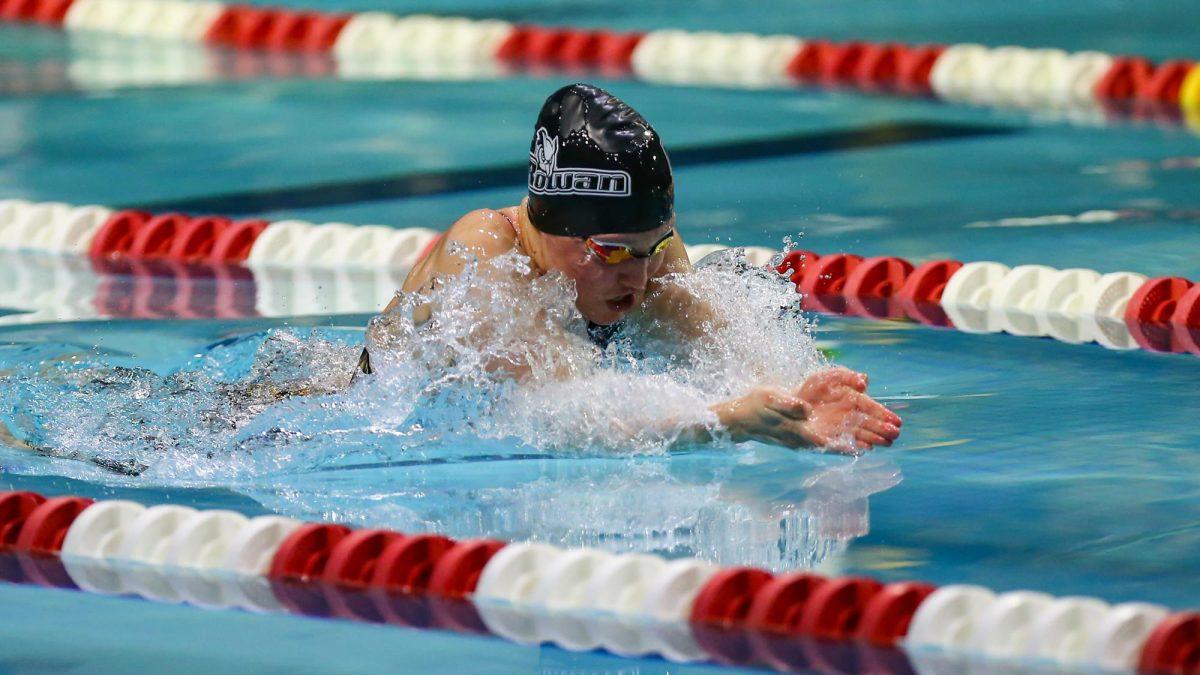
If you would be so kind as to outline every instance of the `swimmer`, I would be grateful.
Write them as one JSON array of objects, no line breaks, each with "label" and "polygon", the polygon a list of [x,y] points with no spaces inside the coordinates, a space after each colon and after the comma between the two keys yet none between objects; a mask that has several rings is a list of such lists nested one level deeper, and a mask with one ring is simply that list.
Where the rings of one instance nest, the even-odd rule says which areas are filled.
[{"label": "swimmer", "polygon": [[[559,89],[547,99],[538,116],[529,157],[528,194],[518,206],[471,211],[453,224],[426,258],[413,268],[402,286],[405,293],[428,293],[444,279],[460,275],[471,258],[485,260],[516,251],[528,257],[534,277],[557,270],[575,283],[577,309],[589,325],[589,336],[602,346],[624,321],[636,318],[670,330],[680,340],[702,339],[705,324],[718,319],[709,308],[676,285],[662,283],[665,276],[692,271],[683,242],[675,228],[673,179],[670,163],[656,131],[636,111],[606,91],[590,85],[576,84]],[[745,395],[710,407],[721,425],[735,441],[756,440],[792,447],[827,447],[847,452],[891,445],[900,433],[901,418],[866,394],[868,376],[842,368],[828,368],[791,387],[758,386]],[[436,309],[427,304],[418,307],[413,318],[425,323]],[[369,353],[364,348],[358,367],[363,374],[372,372]],[[519,378],[528,374],[521,364],[501,364]],[[397,308],[399,295],[385,308],[385,314]]]}]

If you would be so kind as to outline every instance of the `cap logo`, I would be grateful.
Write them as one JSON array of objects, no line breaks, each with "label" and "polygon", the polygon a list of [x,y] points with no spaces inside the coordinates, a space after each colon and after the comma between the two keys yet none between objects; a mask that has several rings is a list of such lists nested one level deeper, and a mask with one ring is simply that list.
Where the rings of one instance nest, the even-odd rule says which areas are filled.
[{"label": "cap logo", "polygon": [[559,167],[557,161],[559,139],[550,135],[545,128],[539,127],[536,132],[533,150],[530,155],[529,192],[540,195],[577,195],[615,197],[629,196],[631,192],[631,178],[629,173],[619,170]]}]

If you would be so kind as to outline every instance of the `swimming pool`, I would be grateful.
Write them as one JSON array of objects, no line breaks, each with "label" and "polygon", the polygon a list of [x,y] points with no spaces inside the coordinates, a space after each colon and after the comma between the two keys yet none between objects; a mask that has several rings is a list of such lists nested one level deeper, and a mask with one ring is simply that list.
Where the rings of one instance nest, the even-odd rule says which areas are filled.
[{"label": "swimming pool", "polygon": [[[285,514],[301,518],[703,557],[721,562],[785,569],[811,565],[888,580],[910,579],[1156,602],[1181,610],[1200,604],[1200,589],[1190,572],[1200,557],[1200,502],[1195,491],[1194,358],[842,318],[822,318],[819,337],[844,365],[871,373],[873,390],[901,410],[907,425],[898,446],[856,460],[759,446],[632,458],[535,454],[515,441],[454,438],[420,451],[329,444],[330,453],[243,480],[194,470],[137,479],[118,477],[0,446],[1,488]],[[1130,124],[1082,126],[1005,112],[835,92],[710,90],[599,79],[640,109],[672,147],[689,150],[677,173],[680,230],[688,241],[779,247],[785,235],[814,250],[1120,270],[1200,277],[1195,235],[1197,139],[1180,128]],[[522,186],[407,190],[415,177],[509,166],[524,159],[532,113],[561,76],[522,76],[482,82],[352,82],[324,79],[252,81],[83,93],[65,90],[0,99],[3,197],[203,210],[234,215],[440,228],[471,208],[516,203]],[[6,624],[5,663],[18,669],[69,653],[72,663],[119,668],[146,665],[365,669],[390,659],[432,669],[666,670],[665,662],[527,648],[484,638],[182,608],[5,585],[0,593],[26,619]],[[897,9],[881,2],[853,8],[801,1],[769,12],[747,12],[732,3],[707,3],[705,13],[683,16],[664,3],[621,9],[588,3],[507,6],[474,2],[440,12],[631,29],[670,26],[886,39],[1003,42],[1128,51],[1163,58],[1190,54],[1186,7],[1047,4],[1020,13],[975,4]],[[0,353],[2,370],[78,354],[86,360],[171,372],[223,341],[277,327],[316,327],[329,339],[353,342],[370,315],[338,313],[336,304],[304,308],[304,318],[150,319],[8,326]],[[3,57],[56,70],[73,58],[65,37],[48,30],[3,26]],[[115,303],[132,294],[129,270],[84,271],[83,286],[110,284]],[[812,139],[882,129],[892,141],[840,150]],[[1011,219],[1095,211],[1119,213],[1103,223],[1068,219],[1015,228]],[[387,279],[352,285],[356,297],[369,297]],[[919,125],[935,132],[915,142],[898,131]],[[1042,33],[1068,19],[1078,29]],[[65,631],[64,616],[91,622]],[[384,10],[416,11],[410,3],[391,3]],[[178,279],[157,276],[169,292]],[[198,632],[216,646],[195,645]]]}]

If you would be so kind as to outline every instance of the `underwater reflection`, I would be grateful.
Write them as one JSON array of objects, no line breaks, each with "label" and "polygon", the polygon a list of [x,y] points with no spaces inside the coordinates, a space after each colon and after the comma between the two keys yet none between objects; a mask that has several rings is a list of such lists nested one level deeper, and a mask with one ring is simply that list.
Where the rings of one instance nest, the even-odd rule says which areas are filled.
[{"label": "underwater reflection", "polygon": [[777,570],[817,567],[869,531],[869,496],[899,484],[901,472],[892,460],[879,454],[853,458],[828,455],[807,455],[761,447],[748,450],[719,450],[640,458],[492,458],[479,462],[433,463],[401,467],[374,467],[278,477],[281,482],[266,489],[245,488],[245,493],[275,511],[299,518],[334,520],[352,525],[387,527],[406,532],[437,532],[457,538],[476,537],[544,541],[566,547],[593,547],[616,552],[654,552],[669,556],[694,556],[726,565],[748,565]]}]

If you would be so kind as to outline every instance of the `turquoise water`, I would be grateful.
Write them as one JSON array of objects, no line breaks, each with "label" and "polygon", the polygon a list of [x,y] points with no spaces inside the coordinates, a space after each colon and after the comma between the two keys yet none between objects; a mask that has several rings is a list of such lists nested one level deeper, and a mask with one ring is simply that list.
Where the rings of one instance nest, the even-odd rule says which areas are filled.
[{"label": "turquoise water", "polygon": [[[579,456],[538,450],[512,439],[450,436],[421,449],[369,439],[307,441],[300,456],[268,471],[233,472],[237,454],[137,477],[117,476],[82,462],[41,458],[0,445],[0,487],[176,503],[386,526],[704,556],[726,562],[788,568],[818,563],[828,572],[1096,596],[1112,601],[1140,599],[1180,608],[1200,606],[1200,502],[1196,387],[1200,363],[1191,356],[1129,353],[1000,335],[969,335],[913,326],[823,317],[818,336],[842,364],[870,373],[873,391],[899,410],[907,423],[898,445],[856,460],[757,445],[703,449],[664,456]],[[814,250],[1071,266],[1200,277],[1197,139],[1183,130],[1128,123],[1094,127],[1034,116],[840,93],[718,91],[600,80],[642,111],[682,157],[677,174],[680,230],[687,241],[779,246],[786,235]],[[228,213],[442,228],[468,209],[516,203],[521,184],[413,195],[402,188],[414,176],[506,167],[523,161],[535,108],[561,77],[523,77],[473,83],[264,80],[82,94],[67,86],[0,97],[0,196],[127,205],[202,202]],[[216,612],[2,585],[0,603],[20,610],[23,622],[0,621],[1,669],[22,672],[50,663],[116,671],[136,667],[361,670],[396,662],[425,670],[666,671],[664,662],[520,647],[494,640],[286,617]],[[626,28],[672,26],[908,40],[1005,42],[1134,52],[1159,57],[1198,56],[1184,3],[1048,2],[1018,7],[977,3],[839,4],[807,0],[748,11],[738,3],[705,2],[685,14],[674,3],[457,3],[438,12]],[[308,331],[336,343],[356,344],[369,314],[266,319],[127,320],[0,327],[0,372],[7,376],[73,355],[86,363],[149,369],[159,376],[196,368],[197,354],[220,353],[226,377],[248,366],[253,351],[229,349],[229,340],[254,347],[272,327]],[[0,58],[59,72],[82,53],[54,30],[0,27]],[[1002,228],[1002,219],[1115,211],[1109,222]],[[823,147],[815,139],[871,132],[893,139],[854,150]],[[719,148],[752,141],[774,141],[777,151],[728,157]],[[912,141],[902,131],[916,125],[969,131]],[[416,2],[371,4],[403,12],[427,7]],[[16,385],[7,379],[0,392],[9,401]]]}]

